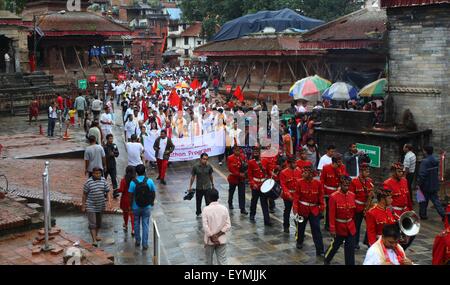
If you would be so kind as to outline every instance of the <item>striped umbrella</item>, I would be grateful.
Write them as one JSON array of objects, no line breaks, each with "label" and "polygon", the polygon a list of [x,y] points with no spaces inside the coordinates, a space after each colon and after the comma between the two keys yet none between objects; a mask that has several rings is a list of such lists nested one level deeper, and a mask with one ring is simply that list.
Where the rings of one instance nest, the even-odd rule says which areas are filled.
[{"label": "striped umbrella", "polygon": [[385,87],[387,83],[387,79],[383,78],[382,78],[367,85],[361,89],[358,95],[361,97],[384,97],[385,95]]},{"label": "striped umbrella", "polygon": [[309,76],[298,81],[293,85],[291,87],[289,91],[289,95],[295,100],[301,99],[305,100],[309,100],[310,97],[319,95],[326,89],[331,86],[331,82],[325,79],[324,79],[317,75],[313,76]]},{"label": "striped umbrella", "polygon": [[323,99],[340,101],[355,100],[357,99],[358,89],[344,82],[337,82],[330,86],[327,90],[325,90],[322,96]]}]

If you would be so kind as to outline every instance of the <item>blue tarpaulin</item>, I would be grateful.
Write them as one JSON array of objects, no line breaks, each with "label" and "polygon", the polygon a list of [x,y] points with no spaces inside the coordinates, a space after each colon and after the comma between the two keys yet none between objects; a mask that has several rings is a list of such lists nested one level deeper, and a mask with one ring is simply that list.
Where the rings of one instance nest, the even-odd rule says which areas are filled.
[{"label": "blue tarpaulin", "polygon": [[302,30],[309,30],[324,23],[323,21],[303,16],[298,14],[292,10],[288,8],[276,11],[261,11],[254,14],[249,14],[230,21],[224,24],[218,33],[214,36],[213,41],[222,41],[234,39],[253,33],[259,32],[263,30],[267,27],[272,27],[278,32],[280,32],[290,28]]}]

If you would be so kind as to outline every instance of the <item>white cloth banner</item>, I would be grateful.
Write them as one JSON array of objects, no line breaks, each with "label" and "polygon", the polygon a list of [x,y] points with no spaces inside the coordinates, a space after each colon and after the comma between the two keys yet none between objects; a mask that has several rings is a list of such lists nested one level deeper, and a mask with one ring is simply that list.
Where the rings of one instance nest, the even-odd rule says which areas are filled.
[{"label": "white cloth banner", "polygon": [[[172,138],[172,141],[175,146],[175,150],[171,155],[169,161],[188,161],[198,159],[202,153],[207,153],[209,157],[223,154],[225,151],[225,132],[223,130],[209,133],[199,136],[179,138]],[[145,151],[144,155],[145,159],[152,161],[156,161],[155,154],[153,147],[154,143],[157,138],[155,135],[150,135],[144,138],[144,147]]]}]

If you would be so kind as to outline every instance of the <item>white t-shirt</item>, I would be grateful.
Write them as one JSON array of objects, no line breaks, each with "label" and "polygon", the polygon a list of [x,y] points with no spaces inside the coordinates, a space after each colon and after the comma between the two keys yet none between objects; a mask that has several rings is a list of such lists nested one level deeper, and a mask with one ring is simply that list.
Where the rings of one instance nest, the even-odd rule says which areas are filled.
[{"label": "white t-shirt", "polygon": [[101,128],[105,135],[109,134],[111,133],[112,125],[105,124],[101,123],[103,120],[103,122],[107,122],[111,123],[113,122],[112,118],[112,114],[111,113],[107,114],[108,113],[103,113],[100,118],[100,119]]},{"label": "white t-shirt", "polygon": [[330,157],[326,154],[324,155],[320,158],[319,163],[317,168],[318,170],[322,170],[324,165],[331,164],[332,162],[332,158]]},{"label": "white t-shirt", "polygon": [[101,100],[97,99],[95,99],[92,103],[91,109],[93,110],[91,111],[101,111],[103,103]]},{"label": "white t-shirt", "polygon": [[141,157],[141,154],[144,150],[144,148],[141,143],[133,142],[128,142],[126,145],[127,150],[128,154],[128,165],[131,166],[136,166],[140,164],[143,164]]},{"label": "white t-shirt", "polygon": [[159,145],[160,148],[159,149],[157,158],[159,159],[163,159],[163,157],[167,144],[167,138],[163,139],[161,137]]},{"label": "white t-shirt", "polygon": [[300,105],[301,106],[297,105],[295,107],[297,112],[300,113],[306,113],[307,111],[307,110],[304,106]]},{"label": "white t-shirt", "polygon": [[131,135],[136,133],[136,129],[137,127],[134,121],[127,121],[125,124],[126,138],[129,139],[131,138]]},{"label": "white t-shirt", "polygon": [[415,172],[416,162],[416,156],[412,151],[408,151],[410,152],[407,152],[404,158],[404,163],[403,161],[404,167],[409,169],[409,172],[407,173],[413,173]]}]

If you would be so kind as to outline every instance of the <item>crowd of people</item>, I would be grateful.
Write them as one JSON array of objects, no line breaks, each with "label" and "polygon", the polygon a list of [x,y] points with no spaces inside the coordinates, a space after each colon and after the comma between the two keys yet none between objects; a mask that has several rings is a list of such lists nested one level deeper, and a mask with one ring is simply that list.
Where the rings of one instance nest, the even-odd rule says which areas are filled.
[{"label": "crowd of people", "polygon": [[[234,209],[233,196],[237,189],[240,213],[249,216],[250,222],[255,223],[258,199],[261,206],[265,226],[273,227],[270,215],[276,208],[276,198],[261,190],[265,181],[271,178],[281,189],[280,196],[283,203],[283,231],[289,233],[293,214],[296,231],[296,248],[302,251],[306,225],[309,221],[317,256],[329,265],[340,246],[344,243],[345,265],[355,265],[355,250],[360,250],[360,240],[369,247],[364,264],[413,264],[404,254],[415,238],[403,235],[398,223],[401,215],[412,210],[415,158],[411,156],[412,145],[405,145],[405,162],[392,163],[392,175],[376,188],[370,176],[370,158],[352,143],[345,154],[337,154],[335,145],[329,145],[322,155],[315,141],[314,129],[320,122],[320,109],[330,107],[327,101],[319,102],[310,110],[305,102],[297,101],[282,113],[276,101],[272,101],[270,112],[266,100],[241,100],[229,94],[219,94],[216,81],[212,92],[206,80],[200,83],[188,69],[163,69],[156,75],[147,70],[132,70],[127,80],[111,83],[105,82],[104,93],[90,101],[81,92],[68,109],[76,109],[80,128],[83,122],[90,145],[85,154],[87,181],[84,188],[90,229],[94,244],[99,240],[96,230],[101,226],[100,209],[104,208],[106,203],[99,193],[109,193],[109,187],[104,181],[110,175],[114,191],[108,197],[121,197],[120,205],[124,214],[124,230],[128,231],[129,218],[137,245],[147,249],[150,212],[153,206],[156,186],[146,173],[150,167],[158,167],[158,179],[164,186],[170,155],[176,147],[170,139],[197,136],[216,131],[225,131],[225,152],[217,157],[220,166],[225,162],[229,172],[228,209],[217,203],[219,196],[213,182],[213,169],[208,162],[208,153],[203,153],[193,168],[188,192],[196,195],[196,215],[203,219],[207,260],[212,265],[212,254],[216,252],[220,264],[226,264],[226,236],[231,226],[228,211]],[[427,219],[426,208],[430,199],[437,211],[446,223],[446,231],[443,235],[448,236],[448,216],[436,195],[439,188],[438,174],[432,147],[424,147],[426,158],[420,166],[416,180],[424,196],[420,203],[420,218]],[[111,127],[122,120],[128,160],[125,177],[118,184],[115,158],[119,155]],[[145,135],[158,137],[151,147],[155,152],[154,162],[144,155]],[[381,111],[380,107],[372,103],[361,106],[351,101],[346,108]],[[328,231],[334,240],[325,248],[322,231]],[[261,111],[267,112],[267,128],[260,127]],[[248,212],[245,197],[246,187],[250,187],[251,201]],[[65,117],[65,100],[50,109],[60,110]],[[271,139],[271,144],[260,140],[261,133]],[[120,119],[115,117],[114,107],[122,110]],[[273,139],[274,129],[279,127],[279,137]],[[361,227],[365,221],[366,232],[362,234]],[[436,248],[433,255],[439,255],[441,251]],[[442,256],[440,263],[449,263]],[[203,198],[207,207],[202,210]]]}]

